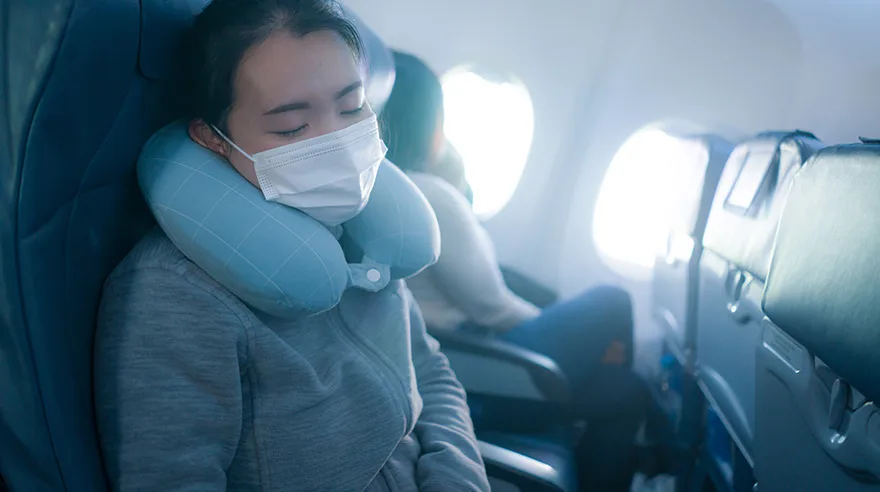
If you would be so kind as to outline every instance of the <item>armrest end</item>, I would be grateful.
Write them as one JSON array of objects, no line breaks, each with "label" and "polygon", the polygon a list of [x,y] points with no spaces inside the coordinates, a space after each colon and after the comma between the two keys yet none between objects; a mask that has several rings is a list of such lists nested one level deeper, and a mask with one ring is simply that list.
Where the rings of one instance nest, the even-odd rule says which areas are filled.
[{"label": "armrest end", "polygon": [[[518,396],[528,399],[568,403],[571,397],[569,385],[566,377],[556,363],[551,359],[541,354],[517,346],[490,336],[480,336],[459,332],[431,332],[433,336],[439,341],[443,350],[466,389],[478,392],[488,385],[503,392],[502,386],[509,384],[514,393],[523,393],[502,396]],[[519,379],[514,373],[523,375]],[[521,380],[528,377],[528,381]],[[518,383],[520,387],[514,387]]]},{"label": "armrest end", "polygon": [[547,464],[515,451],[497,446],[484,441],[479,441],[478,445],[490,479],[500,480],[514,486],[523,491],[548,492],[568,492],[569,490],[562,472]]}]

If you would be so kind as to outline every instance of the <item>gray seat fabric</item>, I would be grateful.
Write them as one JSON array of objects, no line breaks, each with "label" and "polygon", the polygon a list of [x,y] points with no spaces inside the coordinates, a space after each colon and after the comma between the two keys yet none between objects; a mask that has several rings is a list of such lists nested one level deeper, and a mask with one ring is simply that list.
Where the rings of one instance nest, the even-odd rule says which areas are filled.
[{"label": "gray seat fabric", "polygon": [[762,491],[795,490],[863,491],[880,489],[880,415],[874,403],[880,395],[880,264],[880,193],[880,145],[850,145],[827,148],[819,152],[796,178],[783,212],[763,302],[766,317],[758,357],[757,385],[756,474]]},{"label": "gray seat fabric", "polygon": [[704,248],[700,262],[695,365],[698,381],[709,403],[715,410],[749,464],[753,466],[752,451],[755,412],[754,408],[755,354],[760,337],[762,314],[760,303],[779,217],[787,190],[795,174],[821,144],[812,134],[797,132],[767,132],[741,142],[731,153],[720,178],[703,237]]}]

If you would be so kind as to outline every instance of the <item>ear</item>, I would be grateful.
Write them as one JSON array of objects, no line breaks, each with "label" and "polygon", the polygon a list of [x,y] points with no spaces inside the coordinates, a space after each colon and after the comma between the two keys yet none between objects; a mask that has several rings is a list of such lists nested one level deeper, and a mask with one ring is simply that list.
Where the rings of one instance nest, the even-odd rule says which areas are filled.
[{"label": "ear", "polygon": [[223,157],[228,159],[230,152],[230,146],[213,128],[200,118],[195,118],[190,121],[188,128],[188,132],[190,137],[193,141]]}]

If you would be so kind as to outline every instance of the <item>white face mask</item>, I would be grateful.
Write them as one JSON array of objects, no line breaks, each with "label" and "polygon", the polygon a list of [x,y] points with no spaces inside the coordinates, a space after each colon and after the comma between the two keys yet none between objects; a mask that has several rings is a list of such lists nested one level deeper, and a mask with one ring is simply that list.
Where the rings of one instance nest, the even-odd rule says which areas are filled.
[{"label": "white face mask", "polygon": [[336,226],[351,219],[361,212],[366,205],[374,185],[378,169],[388,150],[379,136],[377,117],[373,116],[335,132],[250,155],[246,153],[215,127],[215,131],[233,147],[254,163],[257,178],[266,200],[280,203],[300,210],[326,226]]}]

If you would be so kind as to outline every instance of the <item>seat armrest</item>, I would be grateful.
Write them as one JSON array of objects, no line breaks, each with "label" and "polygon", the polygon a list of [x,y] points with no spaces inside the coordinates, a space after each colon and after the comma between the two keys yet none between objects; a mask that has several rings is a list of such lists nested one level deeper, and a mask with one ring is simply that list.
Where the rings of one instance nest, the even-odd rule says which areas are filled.
[{"label": "seat armrest", "polygon": [[562,403],[569,403],[571,396],[569,383],[562,371],[552,359],[533,351],[522,348],[491,336],[482,336],[460,331],[443,331],[431,333],[440,343],[459,379],[468,392],[515,398]]},{"label": "seat armrest", "polygon": [[541,284],[524,274],[510,267],[500,265],[501,272],[506,285],[515,294],[529,302],[541,308],[545,308],[557,302],[558,300],[558,294],[552,289]]},{"label": "seat armrest", "polygon": [[480,440],[478,444],[489,478],[499,480],[515,487],[521,491],[548,492],[568,492],[563,475],[560,471],[545,463],[511,450]]}]

